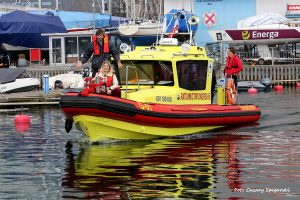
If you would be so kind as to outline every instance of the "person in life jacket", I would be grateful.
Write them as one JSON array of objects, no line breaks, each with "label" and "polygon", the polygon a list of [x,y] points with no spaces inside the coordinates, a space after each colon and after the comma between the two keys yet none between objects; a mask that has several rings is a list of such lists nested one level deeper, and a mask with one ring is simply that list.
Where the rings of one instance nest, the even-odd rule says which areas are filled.
[{"label": "person in life jacket", "polygon": [[121,89],[120,91],[118,80],[115,74],[111,64],[110,61],[106,60],[105,60],[93,79],[96,80],[98,76],[100,80],[99,84],[100,86],[100,94],[104,94],[111,95],[117,97],[121,97]]},{"label": "person in life jacket", "polygon": [[[122,64],[120,58],[120,54],[118,50],[114,45],[109,42],[109,38],[107,34],[105,34],[105,31],[101,29],[97,29],[96,34],[92,37],[92,41],[90,44],[88,48],[85,52],[82,59],[77,62],[76,65],[78,67],[82,67],[82,64],[86,63],[91,57],[92,73],[92,77],[94,77],[98,71],[100,66],[102,66],[103,61],[108,60],[112,57],[110,55],[111,53],[113,57],[118,66],[118,68],[122,68]],[[118,73],[118,69],[114,70]]]},{"label": "person in life jacket", "polygon": [[224,72],[226,77],[229,78],[231,77],[234,81],[235,85],[235,87],[237,87],[238,77],[238,73],[243,70],[243,67],[241,59],[235,54],[235,50],[233,47],[229,47],[231,48],[228,48],[227,53],[228,56],[226,62],[226,66]]}]

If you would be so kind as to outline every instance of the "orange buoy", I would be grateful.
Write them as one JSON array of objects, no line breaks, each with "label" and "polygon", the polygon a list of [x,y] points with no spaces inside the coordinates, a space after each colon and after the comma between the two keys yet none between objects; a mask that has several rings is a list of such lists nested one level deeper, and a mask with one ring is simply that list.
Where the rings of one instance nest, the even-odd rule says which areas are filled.
[{"label": "orange buoy", "polygon": [[279,85],[274,86],[274,90],[277,91],[283,91],[283,86],[278,84]]},{"label": "orange buoy", "polygon": [[248,94],[256,94],[257,93],[257,89],[252,87],[253,88],[249,88],[248,90]]},{"label": "orange buoy", "polygon": [[29,130],[30,126],[30,116],[28,115],[16,115],[15,118],[15,128],[16,132],[27,132]]}]

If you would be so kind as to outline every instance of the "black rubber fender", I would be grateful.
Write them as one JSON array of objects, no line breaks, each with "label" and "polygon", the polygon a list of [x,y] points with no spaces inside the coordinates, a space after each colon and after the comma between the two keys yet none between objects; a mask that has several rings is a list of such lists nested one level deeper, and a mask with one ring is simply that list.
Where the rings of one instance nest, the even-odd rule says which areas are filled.
[{"label": "black rubber fender", "polygon": [[73,119],[66,118],[65,123],[65,129],[68,134],[71,130],[73,125]]}]

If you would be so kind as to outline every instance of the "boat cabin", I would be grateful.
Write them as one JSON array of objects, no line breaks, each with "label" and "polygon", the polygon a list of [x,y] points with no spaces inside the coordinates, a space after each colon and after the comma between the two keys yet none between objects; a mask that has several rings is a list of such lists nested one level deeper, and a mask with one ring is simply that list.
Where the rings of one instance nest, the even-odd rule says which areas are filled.
[{"label": "boat cabin", "polygon": [[213,59],[207,57],[204,48],[185,44],[183,47],[177,46],[164,45],[148,47],[137,47],[134,51],[123,54],[121,56],[123,67],[120,71],[120,77],[122,88],[122,97],[124,98],[142,102],[150,102],[170,104],[211,104],[212,95],[211,91],[213,68]]}]

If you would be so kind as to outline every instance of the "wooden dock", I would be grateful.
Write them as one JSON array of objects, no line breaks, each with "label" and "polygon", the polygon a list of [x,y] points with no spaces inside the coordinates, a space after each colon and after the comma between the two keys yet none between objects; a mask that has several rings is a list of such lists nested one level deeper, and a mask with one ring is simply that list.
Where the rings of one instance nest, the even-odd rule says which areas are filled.
[{"label": "wooden dock", "polygon": [[[264,78],[270,78],[274,84],[281,83],[279,84],[293,85],[300,81],[300,65],[257,65],[253,66],[249,65],[245,65],[243,71],[239,75],[239,80],[244,81],[259,81]],[[50,94],[45,95],[43,91],[39,90],[40,91],[35,91],[19,93],[5,94],[0,94],[0,109],[7,107],[37,106],[48,105],[58,105],[60,96],[62,91],[60,90],[50,90]],[[59,74],[66,73],[72,70],[79,70],[75,68],[65,67],[50,68],[52,67],[27,67],[27,72],[34,77],[42,79],[43,75],[47,74],[50,76],[54,76]],[[223,73],[223,70],[220,70],[220,73]]]},{"label": "wooden dock", "polygon": [[0,108],[11,107],[33,106],[52,105],[58,105],[60,96],[62,91],[61,90],[57,90],[49,91],[51,92],[47,95],[41,90],[39,91],[21,92],[17,93],[7,94],[0,94]]}]

